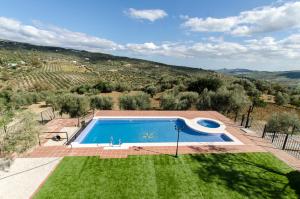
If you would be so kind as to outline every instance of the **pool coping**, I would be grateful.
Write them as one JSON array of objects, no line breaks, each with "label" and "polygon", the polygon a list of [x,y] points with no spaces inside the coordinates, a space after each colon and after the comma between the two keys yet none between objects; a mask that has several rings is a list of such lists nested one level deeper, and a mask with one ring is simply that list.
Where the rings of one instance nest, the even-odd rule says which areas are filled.
[{"label": "pool coping", "polygon": [[[80,143],[86,136],[91,129],[95,124],[98,119],[131,119],[129,118],[136,119],[183,119],[186,125],[194,130],[206,133],[220,133],[220,131],[227,136],[233,141],[231,142],[179,142],[178,145],[180,146],[209,145],[245,145],[241,141],[227,131],[224,123],[218,120],[210,118],[204,117],[197,117],[192,119],[188,119],[184,117],[180,116],[95,116],[92,120],[88,125],[72,143],[70,143],[69,147],[81,148],[82,147],[104,147],[107,149],[127,149],[134,146],[176,146],[177,144],[176,142],[164,142],[142,143],[123,143],[120,145],[115,145],[111,146],[109,143],[93,144],[84,144]],[[202,126],[196,122],[203,119],[211,120],[220,124],[220,128],[209,128]]]}]

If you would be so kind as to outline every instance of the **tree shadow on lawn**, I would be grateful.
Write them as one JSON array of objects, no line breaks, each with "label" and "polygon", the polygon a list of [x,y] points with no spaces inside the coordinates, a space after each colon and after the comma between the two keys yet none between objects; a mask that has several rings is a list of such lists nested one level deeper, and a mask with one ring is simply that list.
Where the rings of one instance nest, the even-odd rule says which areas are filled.
[{"label": "tree shadow on lawn", "polygon": [[[199,178],[208,183],[216,183],[221,186],[225,186],[226,188],[238,193],[246,198],[274,198],[278,199],[283,198],[300,198],[300,172],[296,171],[286,172],[282,169],[277,168],[276,165],[272,165],[271,161],[268,165],[264,162],[258,163],[256,162],[257,158],[249,156],[245,154],[215,154],[213,155],[193,155],[192,158],[200,163],[196,171],[198,174]],[[294,190],[297,195],[296,197],[292,190]]]}]

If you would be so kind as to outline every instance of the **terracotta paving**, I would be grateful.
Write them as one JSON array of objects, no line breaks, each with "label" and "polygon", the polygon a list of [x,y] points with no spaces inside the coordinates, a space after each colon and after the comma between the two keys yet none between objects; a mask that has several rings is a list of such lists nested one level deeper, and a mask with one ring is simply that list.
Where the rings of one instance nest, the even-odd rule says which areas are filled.
[{"label": "terracotta paving", "polygon": [[[248,134],[240,130],[240,127],[220,113],[213,111],[99,111],[94,114],[97,116],[179,116],[191,119],[198,117],[206,117],[216,119],[222,121],[227,126],[226,130],[231,134],[241,141],[244,145],[208,145],[186,146],[179,146],[179,154],[211,153],[232,153],[255,152],[270,152],[279,158],[295,168],[300,169],[300,161],[281,150],[277,149],[256,135]],[[111,150],[103,149],[103,147],[83,148],[72,148],[65,146],[43,146],[35,148],[32,152],[25,155],[27,157],[53,157],[76,156],[100,156],[100,158],[125,158],[129,155],[144,155],[167,154],[174,155],[177,147],[171,146],[163,146],[131,147],[128,149],[120,149],[122,150],[115,149]],[[54,119],[47,124],[48,131],[58,131],[62,128],[68,126],[75,126],[77,123],[77,119]]]},{"label": "terracotta paving", "polygon": [[59,119],[54,119],[50,121],[43,127],[43,131],[46,132],[56,132],[60,131],[63,127],[72,127],[77,126],[78,122],[79,121],[75,118],[68,119],[58,118]]}]

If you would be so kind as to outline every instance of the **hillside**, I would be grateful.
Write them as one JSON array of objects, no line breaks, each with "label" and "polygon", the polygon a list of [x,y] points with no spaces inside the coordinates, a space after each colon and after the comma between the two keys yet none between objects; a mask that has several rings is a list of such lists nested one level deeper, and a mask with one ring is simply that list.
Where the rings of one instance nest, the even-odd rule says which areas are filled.
[{"label": "hillside", "polygon": [[223,70],[218,70],[216,71],[224,74],[236,76],[241,77],[247,77],[256,79],[272,81],[282,83],[287,85],[292,86],[300,87],[300,70],[292,71],[276,71],[272,72],[266,71],[257,71],[245,69],[221,69]]},{"label": "hillside", "polygon": [[134,89],[138,89],[142,87],[146,84],[153,83],[164,80],[170,77],[184,77],[201,76],[209,74],[217,75],[216,72],[199,69],[180,66],[173,66],[155,62],[116,56],[100,53],[95,53],[55,47],[37,46],[29,44],[2,40],[0,43],[0,83],[1,87],[8,87],[19,90],[28,90],[37,89],[41,90],[62,89],[67,89],[80,84],[91,84],[100,80],[108,81],[116,83],[126,83]]}]

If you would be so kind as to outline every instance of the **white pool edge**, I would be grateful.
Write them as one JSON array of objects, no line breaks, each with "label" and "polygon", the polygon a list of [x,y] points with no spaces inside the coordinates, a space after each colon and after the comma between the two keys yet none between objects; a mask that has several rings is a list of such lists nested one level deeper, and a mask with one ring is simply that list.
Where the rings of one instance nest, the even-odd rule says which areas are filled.
[{"label": "white pool edge", "polygon": [[[183,117],[177,116],[120,116],[95,116],[88,125],[80,134],[75,140],[75,141],[70,144],[70,147],[74,147],[78,148],[83,147],[110,147],[110,143],[102,144],[84,144],[80,143],[85,137],[91,129],[95,124],[98,119],[131,119],[129,118],[136,119],[181,119],[185,121],[186,125],[195,130],[206,133],[222,133],[229,137],[233,142],[179,142],[178,146],[184,146],[207,145],[245,145],[226,130],[225,124],[221,121],[210,118],[199,117],[192,119],[188,119]],[[176,146],[176,142],[155,142],[153,143],[124,143],[120,146],[126,148],[136,146]],[[220,124],[220,128],[208,128],[200,125],[196,122],[204,119],[211,120]],[[114,145],[115,148],[120,147]]]}]

